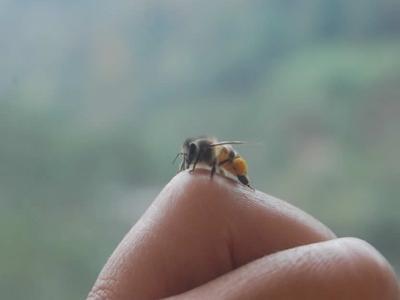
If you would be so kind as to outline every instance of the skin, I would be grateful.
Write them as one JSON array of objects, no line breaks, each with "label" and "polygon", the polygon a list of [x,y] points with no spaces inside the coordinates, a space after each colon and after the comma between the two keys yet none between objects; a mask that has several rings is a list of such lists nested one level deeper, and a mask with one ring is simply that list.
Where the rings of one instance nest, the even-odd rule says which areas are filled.
[{"label": "skin", "polygon": [[383,256],[369,244],[356,238],[338,238],[323,224],[299,209],[285,202],[217,175],[211,180],[207,171],[197,170],[191,174],[186,171],[180,173],[171,180],[140,219],[123,239],[105,265],[88,296],[89,300],[155,299],[168,297],[175,299],[341,299],[400,299],[399,287],[393,270]]}]

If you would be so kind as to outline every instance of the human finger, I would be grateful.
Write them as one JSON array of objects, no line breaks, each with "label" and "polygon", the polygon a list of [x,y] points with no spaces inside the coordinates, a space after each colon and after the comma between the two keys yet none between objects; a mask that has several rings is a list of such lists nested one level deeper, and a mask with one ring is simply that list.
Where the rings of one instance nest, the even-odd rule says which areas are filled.
[{"label": "human finger", "polygon": [[215,176],[211,179],[208,171],[198,170],[192,174],[183,171],[173,178],[156,199],[151,206],[125,237],[111,256],[98,278],[90,294],[89,299],[151,299],[169,296],[189,290],[260,257],[282,250],[305,244],[331,239],[335,236],[328,228],[312,217],[292,205],[257,191],[253,191],[222,176]]},{"label": "human finger", "polygon": [[189,299],[224,299],[228,300],[243,299],[282,299],[311,300],[316,299],[335,300],[339,299],[344,300],[396,300],[400,299],[399,287],[393,270],[384,258],[370,245],[363,241],[353,238],[341,238],[297,247],[279,252],[259,259],[219,277],[201,286],[177,296],[168,299],[172,300]]}]

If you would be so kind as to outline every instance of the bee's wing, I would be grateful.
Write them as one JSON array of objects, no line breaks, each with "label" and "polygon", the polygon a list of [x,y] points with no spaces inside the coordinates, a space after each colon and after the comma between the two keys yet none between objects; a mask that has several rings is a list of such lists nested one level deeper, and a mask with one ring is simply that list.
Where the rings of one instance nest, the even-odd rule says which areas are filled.
[{"label": "bee's wing", "polygon": [[218,142],[210,144],[209,146],[212,147],[223,145],[232,144],[244,144],[247,142],[241,141],[220,141],[222,142]]}]

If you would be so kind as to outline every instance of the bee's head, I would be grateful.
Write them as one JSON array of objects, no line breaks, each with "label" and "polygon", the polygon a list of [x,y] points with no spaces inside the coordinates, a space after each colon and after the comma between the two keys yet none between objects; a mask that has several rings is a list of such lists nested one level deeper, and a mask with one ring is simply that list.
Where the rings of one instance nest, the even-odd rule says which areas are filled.
[{"label": "bee's head", "polygon": [[199,154],[199,150],[198,139],[194,138],[187,138],[183,144],[182,148],[182,152],[184,156],[184,159],[186,163],[188,166],[192,163],[193,163],[196,158]]}]

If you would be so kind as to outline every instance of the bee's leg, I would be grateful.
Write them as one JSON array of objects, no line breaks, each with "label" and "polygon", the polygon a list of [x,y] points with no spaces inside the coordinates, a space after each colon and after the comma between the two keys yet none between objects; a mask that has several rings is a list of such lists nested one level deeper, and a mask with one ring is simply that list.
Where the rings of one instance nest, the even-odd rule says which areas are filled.
[{"label": "bee's leg", "polygon": [[212,167],[210,175],[211,178],[213,178],[213,177],[216,172],[217,165],[217,161],[215,159],[212,163]]},{"label": "bee's leg", "polygon": [[185,164],[186,166],[185,160],[182,160],[181,165],[180,163],[180,167],[178,171],[179,172],[183,171],[185,168]]}]

